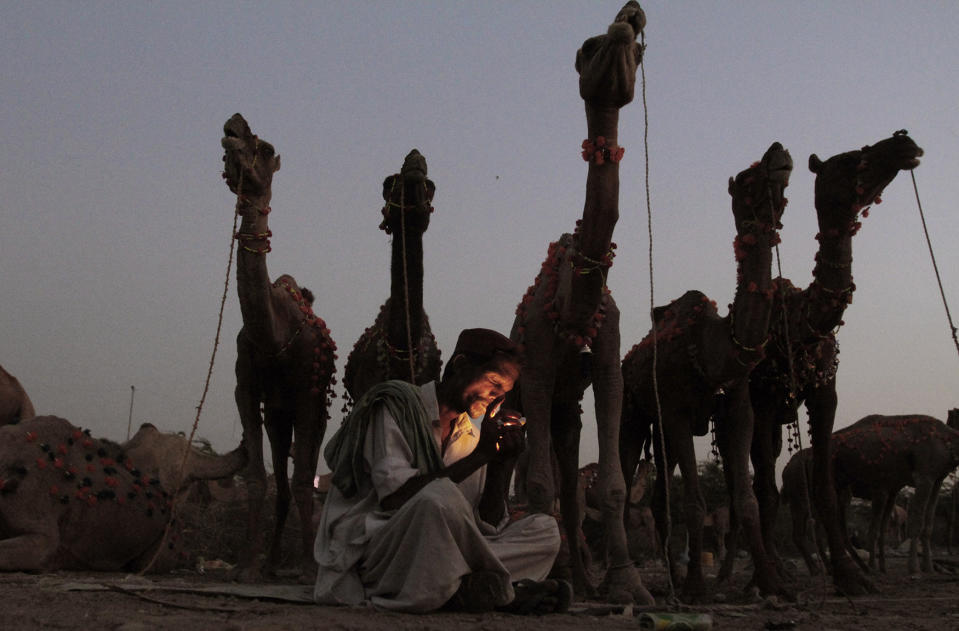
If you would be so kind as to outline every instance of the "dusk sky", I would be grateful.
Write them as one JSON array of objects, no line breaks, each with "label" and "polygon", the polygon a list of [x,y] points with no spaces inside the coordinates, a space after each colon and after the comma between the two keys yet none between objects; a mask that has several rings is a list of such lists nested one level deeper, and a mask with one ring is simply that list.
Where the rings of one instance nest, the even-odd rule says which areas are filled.
[{"label": "dusk sky", "polygon": [[[371,324],[389,292],[389,236],[379,230],[382,182],[415,146],[426,157],[436,192],[425,248],[425,307],[445,362],[461,329],[480,325],[509,333],[517,304],[539,269],[549,242],[572,230],[582,211],[587,167],[579,153],[587,129],[573,62],[582,40],[604,32],[623,2],[519,1],[466,2],[413,0],[392,2],[0,1],[0,364],[20,379],[40,414],[57,414],[108,439],[125,440],[133,385],[133,429],[146,420],[167,431],[191,431],[211,356],[229,255],[235,198],[220,178],[222,124],[236,111],[283,156],[273,183],[271,277],[288,272],[317,295],[313,310],[325,319],[339,348],[338,379],[355,340]],[[724,313],[735,291],[734,228],[726,182],[779,140],[795,160],[779,254],[784,275],[803,288],[811,281],[817,231],[809,154],[827,158],[906,130],[926,152],[914,174],[947,300],[959,318],[959,219],[954,200],[959,190],[959,6],[954,0],[760,2],[646,1],[645,113],[639,75],[636,100],[621,111],[619,143],[624,146],[617,256],[608,282],[621,311],[622,354],[649,331],[650,290],[645,171],[648,165],[652,221],[653,303],[663,304],[692,288],[704,291]],[[899,174],[854,239],[855,296],[841,329],[837,429],[869,414],[924,413],[943,419],[958,404],[959,360],[932,265],[909,172]],[[241,430],[233,398],[236,333],[242,324],[232,271],[218,353],[197,433],[222,451],[238,444]],[[581,462],[598,458],[591,398],[586,398]],[[340,423],[341,398],[333,403],[328,438]]]}]

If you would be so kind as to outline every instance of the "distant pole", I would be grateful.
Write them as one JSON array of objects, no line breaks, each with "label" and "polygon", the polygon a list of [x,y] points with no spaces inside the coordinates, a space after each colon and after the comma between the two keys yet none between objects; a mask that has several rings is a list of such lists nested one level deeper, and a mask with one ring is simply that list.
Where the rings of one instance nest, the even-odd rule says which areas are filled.
[{"label": "distant pole", "polygon": [[130,435],[132,423],[132,418],[133,406],[135,390],[135,386],[131,385],[131,392],[129,412],[128,423],[127,435],[126,439],[128,440],[130,439]]}]

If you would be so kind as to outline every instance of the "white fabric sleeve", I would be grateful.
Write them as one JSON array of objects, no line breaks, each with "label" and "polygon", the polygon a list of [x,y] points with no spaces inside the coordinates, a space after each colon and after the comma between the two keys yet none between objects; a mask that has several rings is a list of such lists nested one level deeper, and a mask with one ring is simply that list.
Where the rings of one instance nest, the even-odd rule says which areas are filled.
[{"label": "white fabric sleeve", "polygon": [[372,484],[380,500],[390,495],[400,488],[405,482],[420,473],[413,465],[413,453],[394,419],[385,406],[379,406],[366,434],[364,445],[364,457],[371,473]]}]

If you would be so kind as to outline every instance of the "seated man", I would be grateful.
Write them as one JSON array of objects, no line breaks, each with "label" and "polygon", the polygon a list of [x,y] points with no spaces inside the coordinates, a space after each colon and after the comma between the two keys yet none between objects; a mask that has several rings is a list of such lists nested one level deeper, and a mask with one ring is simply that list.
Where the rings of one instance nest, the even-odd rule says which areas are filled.
[{"label": "seated man", "polygon": [[[314,596],[318,604],[370,604],[381,609],[424,613],[446,605],[478,612],[499,608],[509,611],[559,612],[568,608],[572,593],[569,583],[545,579],[560,547],[560,535],[554,518],[538,513],[510,523],[506,503],[511,463],[525,447],[525,433],[517,415],[498,408],[520,374],[521,361],[517,347],[505,336],[487,329],[464,329],[440,381],[417,386],[397,380],[379,384],[362,396],[323,452],[333,474],[332,486],[321,517],[314,552],[319,568]],[[470,420],[484,415],[479,431]]]}]

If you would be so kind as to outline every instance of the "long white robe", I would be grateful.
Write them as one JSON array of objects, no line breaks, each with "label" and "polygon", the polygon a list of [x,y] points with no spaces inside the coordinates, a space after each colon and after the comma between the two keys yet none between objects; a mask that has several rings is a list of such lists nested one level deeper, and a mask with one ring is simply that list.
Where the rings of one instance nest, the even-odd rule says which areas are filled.
[{"label": "long white robe", "polygon": [[[317,603],[357,605],[368,603],[386,610],[422,612],[438,609],[456,592],[463,576],[482,569],[502,575],[507,602],[512,599],[512,582],[527,578],[540,581],[547,576],[560,546],[560,533],[553,517],[536,513],[510,523],[507,516],[497,525],[488,524],[479,517],[477,509],[485,481],[485,466],[457,485],[446,478],[431,482],[396,511],[382,511],[378,499],[389,496],[419,471],[412,466],[412,453],[395,420],[381,405],[364,440],[364,458],[368,475],[358,481],[359,491],[351,498],[344,497],[334,485],[325,503],[313,553],[319,565],[314,597]],[[479,441],[478,431],[465,413],[457,421],[442,456],[445,467],[471,453]],[[434,382],[420,387],[420,395],[434,428],[434,440],[440,446],[442,433]]]}]

